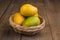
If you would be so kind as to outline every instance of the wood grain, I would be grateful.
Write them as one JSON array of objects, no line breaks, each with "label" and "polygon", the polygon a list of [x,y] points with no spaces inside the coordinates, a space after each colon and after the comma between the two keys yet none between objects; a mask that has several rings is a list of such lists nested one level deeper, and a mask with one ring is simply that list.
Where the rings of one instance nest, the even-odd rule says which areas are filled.
[{"label": "wood grain", "polygon": [[56,4],[56,9],[55,7],[56,11],[56,14],[54,14],[55,18],[56,26],[56,32],[57,40],[60,40],[59,36],[60,38],[60,6],[59,2],[57,3]]},{"label": "wood grain", "polygon": [[7,8],[11,2],[11,0],[1,0],[0,3],[0,19],[1,17],[7,9]]},{"label": "wood grain", "polygon": [[[59,7],[58,4],[54,3],[53,3],[52,7],[53,5],[53,7],[49,9],[46,9],[47,13],[48,20],[50,25],[50,27],[52,34],[53,40],[60,40],[58,37],[60,36],[57,36],[59,34],[60,35],[59,32],[60,34],[60,29],[59,31],[60,27],[58,26],[60,23],[58,21],[60,18],[57,16],[60,16],[58,12],[59,11]],[[50,6],[51,6],[51,5],[50,4]],[[53,11],[53,9],[54,9],[54,10]]]}]

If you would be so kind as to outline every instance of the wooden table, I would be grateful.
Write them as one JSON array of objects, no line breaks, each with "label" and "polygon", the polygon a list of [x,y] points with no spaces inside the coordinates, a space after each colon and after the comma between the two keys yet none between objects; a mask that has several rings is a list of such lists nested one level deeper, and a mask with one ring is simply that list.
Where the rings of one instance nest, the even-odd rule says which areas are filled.
[{"label": "wooden table", "polygon": [[[41,2],[38,0],[0,0],[0,40],[60,40],[60,5],[59,1],[55,2],[46,3],[42,2]],[[46,25],[44,29],[42,30],[41,31],[41,32],[34,36],[25,36],[14,32],[10,27],[9,22],[8,24],[8,20],[10,16],[11,15],[15,13],[13,12],[17,12],[21,6],[22,5],[25,3],[29,3],[38,7],[39,9],[39,15],[45,18],[46,22]]]}]

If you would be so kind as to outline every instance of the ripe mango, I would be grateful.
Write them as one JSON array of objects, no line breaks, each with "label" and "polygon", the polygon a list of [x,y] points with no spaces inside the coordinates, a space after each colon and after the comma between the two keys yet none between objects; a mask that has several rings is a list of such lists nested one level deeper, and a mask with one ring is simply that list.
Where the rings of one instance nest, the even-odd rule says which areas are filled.
[{"label": "ripe mango", "polygon": [[36,15],[34,14],[38,13],[38,8],[30,4],[25,4],[21,6],[20,11],[22,15],[26,17]]},{"label": "ripe mango", "polygon": [[22,23],[25,19],[20,13],[15,13],[13,19],[13,21],[17,24],[21,25]]}]

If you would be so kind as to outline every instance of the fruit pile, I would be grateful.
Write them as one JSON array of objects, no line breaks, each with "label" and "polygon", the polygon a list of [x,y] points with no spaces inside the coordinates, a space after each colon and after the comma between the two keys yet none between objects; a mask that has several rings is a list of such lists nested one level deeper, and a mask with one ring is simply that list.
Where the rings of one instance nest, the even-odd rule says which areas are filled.
[{"label": "fruit pile", "polygon": [[15,23],[19,25],[30,27],[32,26],[36,26],[40,24],[41,23],[39,18],[38,15],[38,8],[30,4],[25,4],[21,6],[20,11],[21,12],[16,12],[13,17],[14,24]]}]

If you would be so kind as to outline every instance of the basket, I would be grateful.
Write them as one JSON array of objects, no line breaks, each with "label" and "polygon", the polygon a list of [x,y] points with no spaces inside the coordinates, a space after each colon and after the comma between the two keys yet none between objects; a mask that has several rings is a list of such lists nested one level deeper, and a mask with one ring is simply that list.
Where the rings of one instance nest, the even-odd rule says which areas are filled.
[{"label": "basket", "polygon": [[9,19],[9,23],[15,32],[20,33],[18,34],[30,35],[34,35],[41,31],[41,28],[42,30],[45,26],[45,21],[40,15],[39,17],[41,20],[41,24],[37,26],[32,27],[34,26],[31,27],[27,27],[15,24],[12,19],[14,15],[11,15]]}]

